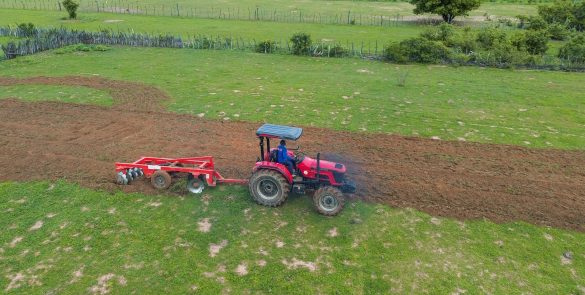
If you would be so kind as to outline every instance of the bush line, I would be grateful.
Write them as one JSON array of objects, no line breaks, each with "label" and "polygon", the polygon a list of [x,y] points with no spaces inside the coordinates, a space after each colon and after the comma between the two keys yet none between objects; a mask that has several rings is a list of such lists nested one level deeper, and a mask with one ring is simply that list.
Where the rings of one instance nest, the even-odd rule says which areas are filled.
[{"label": "bush line", "polygon": [[93,32],[60,28],[35,28],[32,24],[15,27],[0,27],[0,36],[12,36],[26,39],[10,42],[4,47],[0,46],[6,60],[76,44],[99,45],[112,45],[142,47],[177,48],[250,51],[271,54],[288,54],[321,57],[356,57],[402,63],[414,63],[462,65],[504,68],[522,68],[573,71],[585,71],[585,56],[576,56],[572,53],[585,55],[585,42],[582,36],[575,37],[562,48],[559,58],[542,54],[544,48],[537,36],[519,35],[509,38],[503,31],[492,28],[483,30],[476,34],[467,29],[456,34],[450,25],[444,25],[427,30],[418,37],[408,39],[398,43],[392,43],[378,50],[377,42],[374,53],[369,47],[364,50],[364,45],[358,46],[325,43],[313,44],[309,34],[301,33],[294,34],[291,39],[281,42],[270,40],[259,41],[228,37],[196,36],[187,39],[178,36],[128,32],[115,32],[108,30]]}]

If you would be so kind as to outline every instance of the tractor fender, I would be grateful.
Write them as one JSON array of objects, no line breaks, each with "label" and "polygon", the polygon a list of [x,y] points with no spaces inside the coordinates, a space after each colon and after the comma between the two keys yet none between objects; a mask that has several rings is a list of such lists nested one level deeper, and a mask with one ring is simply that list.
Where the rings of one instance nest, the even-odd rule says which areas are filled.
[{"label": "tractor fender", "polygon": [[293,183],[293,179],[292,175],[288,170],[283,164],[265,161],[261,162],[257,162],[254,168],[253,167],[253,172],[255,172],[258,170],[263,169],[267,169],[274,170],[278,172],[284,176],[287,181],[291,184]]}]

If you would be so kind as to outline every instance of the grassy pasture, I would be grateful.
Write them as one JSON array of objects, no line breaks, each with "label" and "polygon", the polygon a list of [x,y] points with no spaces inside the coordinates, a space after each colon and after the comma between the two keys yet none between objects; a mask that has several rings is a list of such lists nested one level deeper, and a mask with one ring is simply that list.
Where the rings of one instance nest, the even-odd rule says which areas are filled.
[{"label": "grassy pasture", "polygon": [[[379,205],[351,201],[339,217],[328,218],[315,214],[307,197],[293,197],[281,208],[267,208],[256,205],[247,196],[246,188],[222,187],[207,190],[203,196],[151,196],[132,194],[96,192],[63,182],[53,183],[1,183],[0,189],[0,290],[8,294],[99,293],[100,289],[123,295],[137,289],[157,294],[241,292],[312,293],[424,293],[443,294],[455,292],[505,294],[531,293],[578,294],[585,289],[585,234],[535,226],[523,223],[497,224],[486,221],[461,222],[449,219],[436,218],[408,209],[398,210]],[[571,251],[572,259],[562,257]]]},{"label": "grassy pasture", "polygon": [[91,104],[107,106],[111,106],[113,102],[112,98],[107,92],[83,87],[60,86],[44,85],[21,85],[17,86],[0,86],[0,99],[5,98],[16,98],[28,101],[36,101],[40,100],[47,101],[55,101],[72,103]]},{"label": "grassy pasture", "polygon": [[[496,224],[482,220],[461,222],[450,219],[435,218],[416,211],[352,201],[340,216],[328,219],[313,212],[308,197],[293,197],[282,208],[270,209],[253,204],[245,187],[222,187],[207,190],[202,198],[96,192],[63,182],[53,183],[0,183],[0,290],[9,294],[83,293],[107,290],[119,295],[148,288],[151,293],[287,292],[308,293],[468,293],[516,294],[520,293],[585,294],[585,234],[520,223]],[[128,48],[116,47],[106,52],[47,53],[0,62],[0,76],[22,77],[35,76],[94,75],[155,85],[173,97],[167,106],[170,111],[203,115],[208,118],[299,124],[355,131],[386,132],[448,139],[582,150],[585,143],[585,111],[583,74],[390,64],[353,59],[326,59],[223,51]],[[281,40],[300,30],[311,33],[316,40],[367,42],[401,40],[418,34],[423,28],[414,26],[384,27],[268,23],[82,13],[79,21],[62,21],[63,13],[54,12],[0,9],[0,26],[22,22],[92,30],[106,28],[187,35],[198,34]],[[44,100],[111,105],[113,100],[106,92],[80,87],[27,85],[19,86],[0,86],[0,98],[15,97],[31,101]],[[381,5],[403,8],[405,3],[394,3],[300,0],[309,9],[342,10],[354,5],[375,11]],[[228,1],[224,5],[285,5],[282,0]],[[534,11],[534,6],[514,5],[523,13]],[[480,10],[492,6],[499,9],[513,5],[485,3]],[[217,5],[218,1],[202,0],[203,4]],[[562,257],[565,252],[572,252],[573,260]],[[502,13],[517,15],[516,11],[503,9]],[[141,3],[163,3],[158,0],[149,0]],[[0,45],[9,40],[0,36]],[[179,183],[173,190],[183,190]]]},{"label": "grassy pasture", "polygon": [[[224,119],[223,115],[231,120],[264,121],[287,124],[310,125],[344,130],[393,133],[446,139],[571,149],[582,149],[585,144],[585,107],[582,95],[585,91],[581,73],[501,70],[472,67],[446,67],[442,66],[398,65],[355,59],[313,58],[226,51],[118,48],[105,52],[63,54],[45,53],[0,63],[0,73],[5,76],[24,77],[42,75],[99,75],[107,78],[134,81],[154,85],[169,93],[172,99],[167,106],[170,110],[183,113],[201,114],[210,119]],[[397,81],[402,78],[406,80],[403,88]]]},{"label": "grassy pasture", "polygon": [[128,31],[169,34],[176,34],[186,37],[199,35],[229,37],[237,37],[249,40],[260,40],[272,39],[278,41],[285,41],[297,32],[306,32],[312,35],[313,40],[340,43],[353,42],[357,45],[363,42],[373,47],[377,41],[380,48],[390,41],[399,41],[417,35],[425,28],[421,26],[405,25],[379,27],[340,25],[328,25],[301,23],[281,23],[200,19],[169,17],[142,16],[106,13],[87,13],[81,14],[78,20],[62,20],[63,13],[52,11],[40,11],[0,9],[0,25],[9,25],[14,26],[19,23],[30,22],[38,26],[66,27],[73,29],[93,30],[110,29],[117,31]]},{"label": "grassy pasture", "polygon": [[[99,0],[95,1],[89,0],[80,0],[80,11],[94,11],[106,9],[118,11],[123,11],[127,10],[133,13],[164,15],[177,15],[177,4],[181,15],[197,15],[201,17],[216,17],[222,14],[238,15],[241,20],[254,15],[254,11],[258,8],[264,14],[276,13],[289,19],[293,20],[301,14],[306,16],[319,15],[334,17],[351,15],[359,19],[359,15],[386,16],[413,16],[413,6],[405,1],[386,2],[366,1],[335,1],[313,0],[292,1],[282,0],[200,0],[196,1],[188,0],[176,0],[172,1],[158,0]],[[470,16],[479,16],[490,15],[508,17],[514,17],[520,14],[535,14],[537,5],[526,3],[529,1],[497,1],[485,1],[478,10],[470,12]],[[30,0],[19,2],[5,0],[0,2],[0,8],[21,8],[45,10],[57,10],[59,6],[55,1],[47,0],[40,0],[34,1]],[[552,2],[544,0],[539,2]]]}]

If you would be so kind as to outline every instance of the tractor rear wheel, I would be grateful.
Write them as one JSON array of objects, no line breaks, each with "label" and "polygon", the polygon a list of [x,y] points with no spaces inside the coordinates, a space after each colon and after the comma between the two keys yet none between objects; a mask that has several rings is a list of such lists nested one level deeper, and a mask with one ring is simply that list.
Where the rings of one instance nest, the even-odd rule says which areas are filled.
[{"label": "tractor rear wheel", "polygon": [[313,201],[317,211],[321,214],[328,216],[334,216],[338,214],[343,208],[344,204],[344,197],[342,192],[338,189],[334,187],[330,186],[324,186],[315,191],[313,198]]},{"label": "tractor rear wheel", "polygon": [[249,182],[249,190],[254,199],[257,203],[265,206],[274,207],[279,206],[286,201],[290,189],[290,185],[284,177],[283,175],[276,171],[264,169],[262,169],[255,172],[252,176]]},{"label": "tractor rear wheel", "polygon": [[171,184],[171,177],[168,172],[161,170],[157,170],[159,171],[154,172],[151,177],[151,183],[155,188],[160,190],[169,188]]}]

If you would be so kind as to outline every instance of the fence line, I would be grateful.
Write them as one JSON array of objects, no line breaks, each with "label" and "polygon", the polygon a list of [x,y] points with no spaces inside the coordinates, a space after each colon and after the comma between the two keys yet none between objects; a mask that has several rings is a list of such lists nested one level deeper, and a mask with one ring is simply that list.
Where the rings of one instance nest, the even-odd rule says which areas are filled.
[{"label": "fence line", "polygon": [[[3,51],[5,59],[12,59],[21,56],[30,55],[44,51],[77,44],[112,45],[142,47],[177,48],[220,50],[237,50],[270,53],[297,54],[293,45],[289,40],[279,41],[259,41],[233,37],[207,36],[201,35],[184,38],[179,36],[128,32],[117,32],[109,31],[91,32],[61,28],[53,28],[49,29],[37,28],[30,30],[8,27],[0,27],[0,36],[7,36],[27,39],[10,42],[4,47],[0,46],[0,51]],[[346,45],[326,43],[314,44],[299,53],[303,55],[321,57],[356,57],[379,60],[384,60],[384,53],[383,48],[378,48],[377,41],[373,48],[369,42],[367,46],[363,42],[359,44],[347,42]],[[581,63],[574,63],[569,60],[545,58],[538,63],[522,64],[509,64],[488,53],[477,53],[472,61],[460,64],[452,60],[445,60],[444,63],[451,64],[488,67],[499,67],[506,68],[511,67],[533,69],[575,71],[585,71],[585,65]]]},{"label": "fence line", "polygon": [[[256,7],[252,8],[208,7],[204,8],[184,7],[178,4],[160,5],[152,5],[132,3],[126,0],[95,1],[89,0],[79,0],[79,12],[127,14],[131,15],[164,16],[233,20],[264,21],[273,22],[296,23],[341,24],[372,26],[395,26],[405,22],[404,16],[399,14],[381,14],[377,15],[365,14],[357,14],[351,11],[335,14],[331,13],[307,12],[302,10],[286,11]],[[65,11],[60,0],[0,0],[0,8],[34,10]]]},{"label": "fence line", "polygon": [[[130,46],[139,47],[181,48],[202,49],[231,50],[258,51],[259,44],[268,42],[270,45],[266,47],[265,53],[274,53],[293,54],[293,47],[289,40],[269,41],[261,41],[245,39],[240,37],[227,37],[198,35],[185,38],[180,36],[127,32],[117,32],[105,30],[98,32],[91,32],[61,28],[46,29],[42,28],[36,28],[31,31],[9,27],[0,27],[0,36],[7,36],[27,39],[10,42],[3,49],[5,59],[10,59],[20,56],[29,55],[44,51],[81,43],[85,44]],[[315,56],[340,57],[344,56],[376,58],[381,52],[378,48],[377,43],[372,52],[372,47],[356,46],[352,43],[351,50],[344,48],[338,43],[321,43],[312,45],[305,54]]]}]

